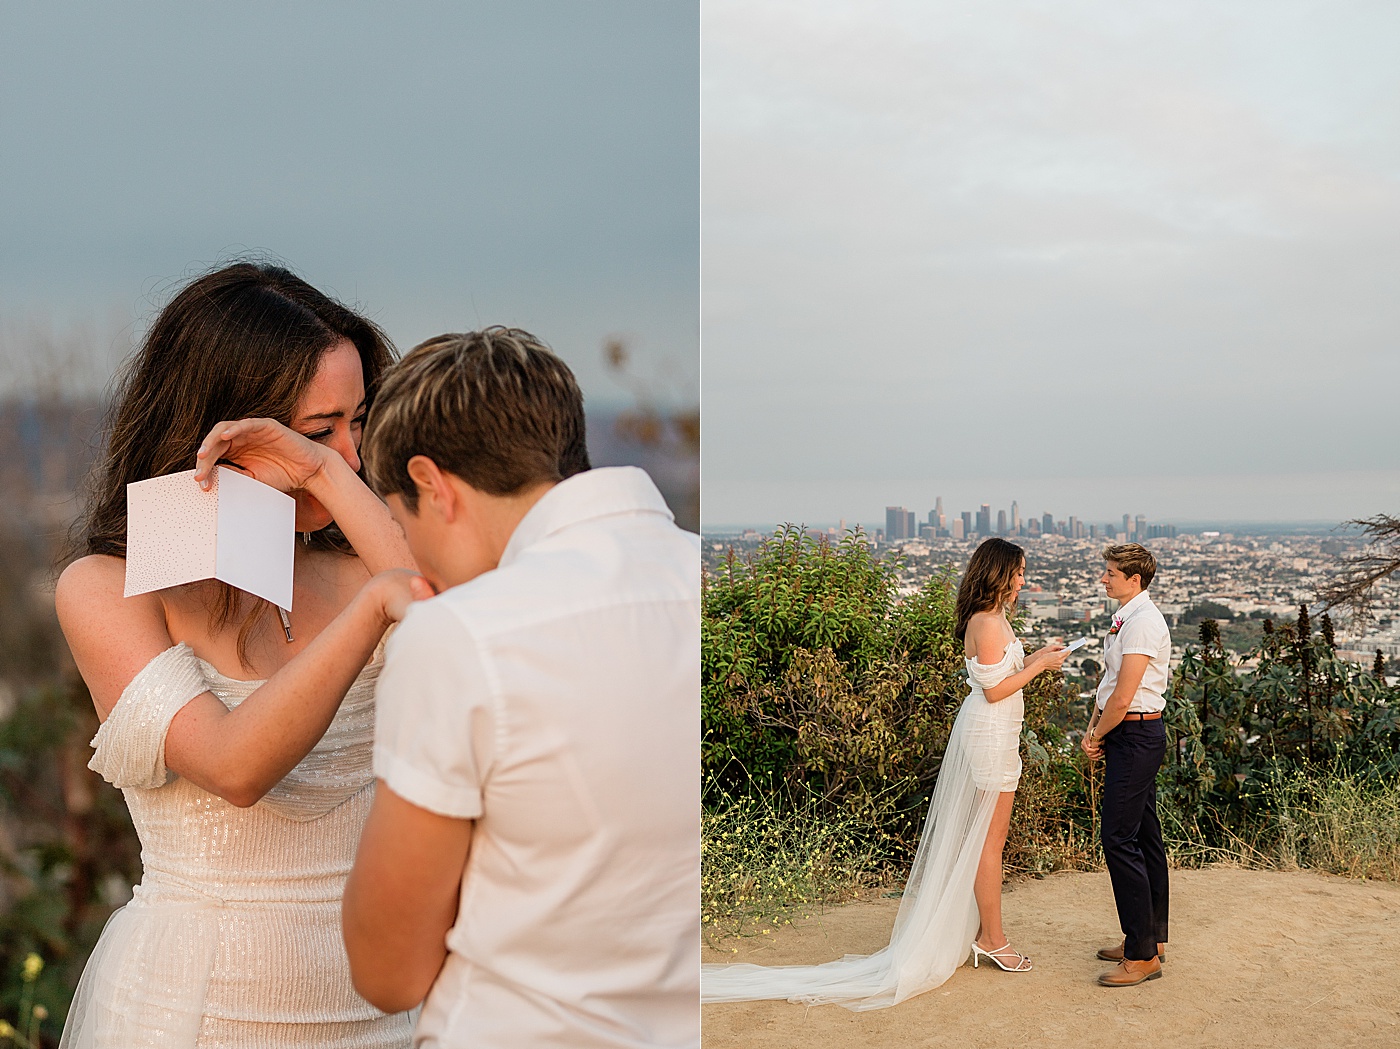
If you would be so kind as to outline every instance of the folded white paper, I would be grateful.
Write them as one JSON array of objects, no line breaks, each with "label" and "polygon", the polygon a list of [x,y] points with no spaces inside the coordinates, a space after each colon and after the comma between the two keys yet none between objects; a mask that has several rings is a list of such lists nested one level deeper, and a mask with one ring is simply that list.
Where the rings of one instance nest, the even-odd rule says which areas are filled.
[{"label": "folded white paper", "polygon": [[295,540],[295,502],[290,496],[232,469],[217,467],[209,492],[200,488],[191,469],[127,485],[128,513],[125,597],[213,577],[290,611],[292,601]]}]

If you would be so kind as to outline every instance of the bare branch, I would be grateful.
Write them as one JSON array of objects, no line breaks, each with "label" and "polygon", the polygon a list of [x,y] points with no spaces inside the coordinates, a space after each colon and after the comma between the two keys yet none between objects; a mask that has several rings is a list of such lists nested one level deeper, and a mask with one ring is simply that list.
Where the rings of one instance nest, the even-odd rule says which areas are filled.
[{"label": "bare branch", "polygon": [[1342,608],[1361,620],[1369,617],[1372,597],[1376,585],[1400,571],[1400,518],[1383,513],[1369,518],[1347,522],[1360,527],[1368,543],[1361,553],[1341,558],[1343,575],[1319,589],[1318,597],[1326,608]]}]

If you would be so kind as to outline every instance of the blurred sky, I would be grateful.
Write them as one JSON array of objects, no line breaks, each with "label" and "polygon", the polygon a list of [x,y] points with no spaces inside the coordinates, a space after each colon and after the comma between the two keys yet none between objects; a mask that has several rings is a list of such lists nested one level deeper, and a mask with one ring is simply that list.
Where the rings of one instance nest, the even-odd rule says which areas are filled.
[{"label": "blurred sky", "polygon": [[402,350],[435,333],[501,323],[525,327],[552,344],[575,367],[591,404],[630,400],[601,366],[604,338],[624,335],[659,395],[692,402],[698,394],[698,4],[636,0],[457,2],[268,2],[0,3],[0,317],[9,333],[102,331],[119,353],[184,278],[245,251],[273,256],[378,320]]},{"label": "blurred sky", "polygon": [[1103,522],[1130,511],[1154,519],[1331,520],[1400,507],[1400,6],[1384,3],[1172,0],[1013,2],[707,0],[703,7],[704,523],[880,521],[886,503],[926,512],[940,493],[949,513],[982,503]]}]

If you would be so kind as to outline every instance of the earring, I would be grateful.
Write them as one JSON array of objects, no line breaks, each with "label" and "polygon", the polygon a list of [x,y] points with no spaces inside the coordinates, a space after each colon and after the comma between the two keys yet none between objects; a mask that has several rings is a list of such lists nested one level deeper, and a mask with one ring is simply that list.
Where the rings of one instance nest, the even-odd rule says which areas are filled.
[{"label": "earring", "polygon": [[304,546],[309,546],[311,539],[311,533],[309,531],[301,533],[302,535]]}]

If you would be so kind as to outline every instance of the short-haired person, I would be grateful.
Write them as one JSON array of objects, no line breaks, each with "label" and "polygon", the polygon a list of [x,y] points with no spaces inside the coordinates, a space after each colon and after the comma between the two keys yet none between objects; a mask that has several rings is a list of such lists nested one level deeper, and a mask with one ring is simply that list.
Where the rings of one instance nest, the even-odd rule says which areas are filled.
[{"label": "short-haired person", "polygon": [[413,350],[383,380],[363,439],[369,477],[403,527],[418,565],[438,595],[413,605],[389,643],[379,687],[374,758],[379,787],[344,899],[344,934],[356,987],[367,1000],[404,1010],[424,1001],[414,1044],[437,1047],[590,1047],[699,1046],[698,951],[695,932],[698,892],[699,538],[679,530],[651,480],[639,468],[587,469],[581,394],[567,366],[528,332],[493,328],[436,337]]},{"label": "short-haired person", "polygon": [[1120,602],[1105,644],[1104,668],[1093,713],[1081,745],[1091,759],[1105,758],[1105,769],[1101,816],[1101,838],[1124,938],[1123,945],[1099,950],[1098,957],[1119,964],[1098,979],[1104,986],[1129,986],[1160,977],[1168,933],[1168,872],[1160,825],[1156,812],[1156,776],[1166,752],[1164,714],[1171,645],[1167,623],[1146,592],[1158,570],[1153,554],[1138,543],[1113,545],[1104,550],[1105,569],[1101,578],[1107,597]]}]

